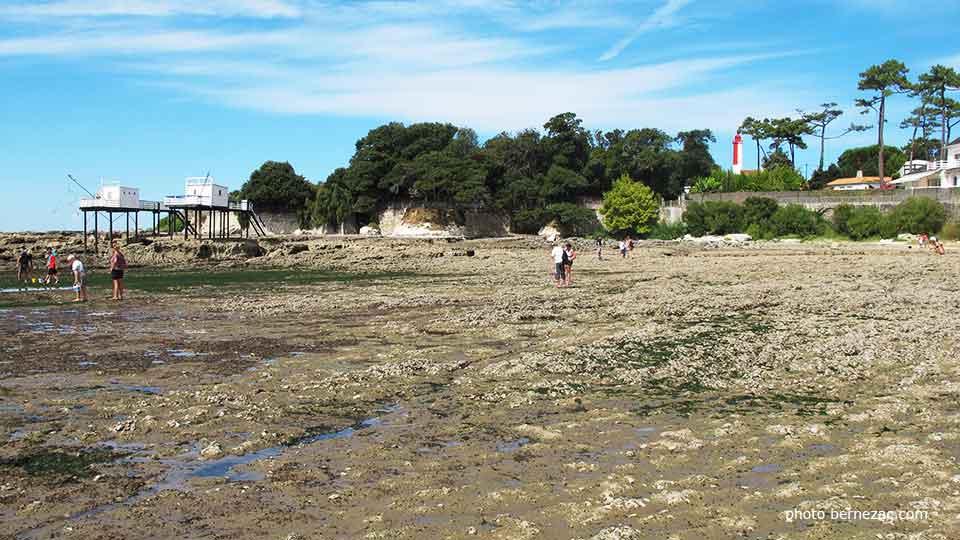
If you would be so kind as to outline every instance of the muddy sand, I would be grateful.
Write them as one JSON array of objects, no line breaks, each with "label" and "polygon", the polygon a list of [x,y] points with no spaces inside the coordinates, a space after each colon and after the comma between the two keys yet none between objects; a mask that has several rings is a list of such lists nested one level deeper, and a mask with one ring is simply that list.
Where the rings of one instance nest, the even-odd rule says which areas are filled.
[{"label": "muddy sand", "polygon": [[644,243],[630,258],[599,261],[589,249],[580,252],[571,289],[552,288],[547,245],[537,240],[401,242],[382,240],[275,240],[261,247],[220,245],[202,250],[190,243],[131,247],[128,299],[111,303],[105,279],[96,275],[89,305],[65,304],[69,292],[3,294],[0,318],[0,539],[220,538],[224,539],[469,538],[524,539],[960,539],[960,374],[956,344],[960,291],[957,254],[940,257],[903,246],[749,244],[742,247]]}]

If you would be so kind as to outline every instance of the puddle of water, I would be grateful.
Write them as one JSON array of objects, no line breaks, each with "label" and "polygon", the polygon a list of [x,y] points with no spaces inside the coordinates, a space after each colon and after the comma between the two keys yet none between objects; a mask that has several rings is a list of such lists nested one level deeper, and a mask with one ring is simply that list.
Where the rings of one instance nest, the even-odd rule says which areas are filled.
[{"label": "puddle of water", "polygon": [[306,353],[304,352],[299,351],[289,352],[289,356],[294,358],[299,357],[305,356]]},{"label": "puddle of water", "polygon": [[0,293],[13,293],[36,292],[59,291],[71,291],[74,289],[71,287],[25,287],[21,288],[6,288],[0,289]]},{"label": "puddle of water", "polygon": [[194,357],[198,355],[198,353],[191,351],[186,350],[170,349],[165,350],[170,356],[182,358]]},{"label": "puddle of water", "polygon": [[773,463],[769,464],[765,464],[754,467],[751,470],[752,472],[765,474],[766,473],[773,473],[778,472],[783,470],[783,467],[778,464]]},{"label": "puddle of water", "polygon": [[[305,445],[327,440],[350,437],[359,430],[384,424],[381,417],[373,417],[341,430],[314,435],[300,440],[294,444],[271,447],[242,456],[231,456],[209,461],[198,461],[196,449],[186,456],[194,458],[190,461],[164,459],[158,460],[144,456],[143,445],[123,445],[125,449],[142,455],[121,458],[117,463],[159,463],[171,467],[161,480],[122,502],[110,503],[67,517],[66,522],[73,522],[96,516],[123,506],[131,506],[162,491],[185,491],[189,489],[188,482],[191,478],[205,478],[222,477],[234,482],[245,482],[262,480],[265,475],[256,471],[235,471],[236,467],[279,456],[291,447]],[[43,532],[52,530],[57,524],[50,524],[21,534],[20,538],[39,538]],[[390,414],[400,409],[398,404],[376,411]],[[120,447],[116,442],[109,441],[104,445]]]},{"label": "puddle of water", "polygon": [[639,435],[645,437],[657,431],[657,428],[653,427],[639,427],[634,429]]},{"label": "puddle of water", "polygon": [[94,366],[98,364],[96,361],[82,361],[77,364],[80,366],[86,367],[87,366]]},{"label": "puddle of water", "polygon": [[499,444],[497,447],[497,452],[513,452],[530,443],[531,442],[530,438],[522,437],[521,438],[511,441],[504,443]]}]

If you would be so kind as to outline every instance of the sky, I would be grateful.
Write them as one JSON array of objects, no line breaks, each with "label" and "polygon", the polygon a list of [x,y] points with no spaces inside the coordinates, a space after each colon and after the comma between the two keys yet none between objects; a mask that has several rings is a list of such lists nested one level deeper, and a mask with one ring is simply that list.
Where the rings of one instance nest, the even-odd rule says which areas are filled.
[{"label": "sky", "polygon": [[[443,121],[476,129],[482,140],[502,132],[541,127],[552,115],[575,111],[588,129],[657,127],[668,132],[708,128],[718,137],[711,149],[717,163],[730,166],[733,133],[744,118],[784,116],[834,101],[847,113],[834,124],[836,130],[853,122],[876,124],[854,108],[859,71],[893,57],[906,63],[914,77],[937,62],[960,68],[960,43],[936,37],[955,34],[960,3],[929,0],[615,0],[608,1],[554,0],[327,1],[323,0],[0,0],[0,231],[80,229],[82,221],[75,205],[84,192],[66,177],[69,173],[92,191],[104,181],[140,188],[142,200],[182,193],[184,177],[210,175],[235,190],[266,160],[287,161],[312,182],[322,182],[335,168],[347,165],[357,139],[385,122]],[[896,126],[914,105],[908,97],[896,96],[891,100],[887,140],[902,145],[910,136]],[[874,143],[876,130],[828,142],[827,160],[834,160],[844,148]],[[798,153],[797,168],[811,173],[819,160],[814,139],[809,150]],[[745,145],[745,163],[756,163],[755,149],[750,140]]]}]

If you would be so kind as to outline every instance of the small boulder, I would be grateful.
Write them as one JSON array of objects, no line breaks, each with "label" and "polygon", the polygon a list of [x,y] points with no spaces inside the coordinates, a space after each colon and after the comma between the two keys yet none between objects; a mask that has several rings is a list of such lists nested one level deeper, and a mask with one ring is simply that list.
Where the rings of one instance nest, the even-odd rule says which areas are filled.
[{"label": "small boulder", "polygon": [[205,459],[210,459],[218,457],[223,454],[223,450],[219,443],[214,442],[204,447],[200,452],[200,456]]}]

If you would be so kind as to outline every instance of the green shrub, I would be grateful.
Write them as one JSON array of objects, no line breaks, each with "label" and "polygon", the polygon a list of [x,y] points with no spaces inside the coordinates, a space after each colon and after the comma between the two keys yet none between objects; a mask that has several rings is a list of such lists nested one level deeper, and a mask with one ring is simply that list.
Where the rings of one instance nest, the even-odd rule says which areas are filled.
[{"label": "green shrub", "polygon": [[850,236],[850,231],[848,227],[848,222],[854,211],[854,207],[847,203],[843,203],[835,208],[833,212],[832,219],[835,231],[846,236]]},{"label": "green shrub", "polygon": [[939,240],[960,240],[960,222],[954,221],[949,223],[945,224],[938,235]]},{"label": "green shrub", "polygon": [[744,222],[748,228],[752,225],[758,225],[762,228],[768,227],[770,219],[780,206],[775,199],[760,197],[748,197],[744,203]]},{"label": "green shrub", "polygon": [[670,224],[662,222],[659,222],[652,226],[648,237],[651,239],[662,240],[672,240],[680,238],[687,234],[687,227],[683,222],[679,222]]},{"label": "green shrub", "polygon": [[546,222],[554,221],[563,235],[582,234],[595,230],[598,224],[594,210],[576,205],[572,203],[557,203],[547,206],[542,215]]},{"label": "green shrub", "polygon": [[521,210],[515,213],[512,220],[512,227],[513,231],[522,234],[537,234],[546,222],[544,215],[544,210],[540,208],[535,208],[531,209]]},{"label": "green shrub", "polygon": [[925,197],[912,197],[897,205],[890,214],[890,218],[897,233],[923,234],[921,233],[933,234],[937,231],[941,230],[946,222],[946,214],[944,206],[938,201]]},{"label": "green shrub", "polygon": [[874,207],[860,207],[852,210],[845,224],[847,236],[854,240],[860,240],[879,235],[886,221],[878,208]]},{"label": "green shrub", "polygon": [[750,235],[753,239],[760,240],[769,240],[774,239],[775,235],[769,223],[762,224],[756,223],[748,225],[748,226],[745,232]]},{"label": "green shrub", "polygon": [[657,195],[647,186],[641,182],[633,181],[628,175],[624,175],[615,181],[610,191],[603,194],[603,203],[599,211],[603,218],[603,226],[614,234],[632,234],[643,235],[649,233],[651,226],[658,222],[660,203]]},{"label": "green shrub", "polygon": [[684,221],[690,234],[697,236],[703,236],[708,234],[721,235],[740,232],[744,229],[743,218],[743,207],[729,201],[708,201],[700,203],[689,203],[684,216]]},{"label": "green shrub", "polygon": [[708,233],[707,214],[705,203],[692,202],[688,204],[683,216],[683,219],[689,233],[694,236],[703,236]]},{"label": "green shrub", "polygon": [[896,237],[899,231],[897,226],[893,219],[888,215],[882,217],[883,218],[880,223],[879,233],[881,238],[887,239]]},{"label": "green shrub", "polygon": [[774,213],[770,220],[772,231],[778,236],[796,235],[803,237],[815,236],[824,232],[825,224],[821,215],[798,204],[791,204],[781,207]]}]

